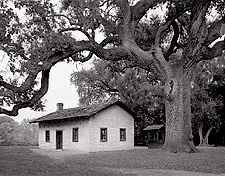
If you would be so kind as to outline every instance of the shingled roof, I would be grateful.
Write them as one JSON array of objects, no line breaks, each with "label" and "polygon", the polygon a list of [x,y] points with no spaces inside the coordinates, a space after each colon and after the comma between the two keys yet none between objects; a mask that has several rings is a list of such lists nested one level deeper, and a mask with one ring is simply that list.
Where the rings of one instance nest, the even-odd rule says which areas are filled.
[{"label": "shingled roof", "polygon": [[45,121],[57,120],[73,118],[87,118],[111,106],[116,105],[120,106],[122,108],[134,117],[136,117],[136,113],[125,105],[122,101],[117,101],[119,100],[111,102],[110,102],[102,104],[88,106],[86,107],[78,107],[66,109],[59,110],[41,117],[33,120],[29,123],[33,123]]}]

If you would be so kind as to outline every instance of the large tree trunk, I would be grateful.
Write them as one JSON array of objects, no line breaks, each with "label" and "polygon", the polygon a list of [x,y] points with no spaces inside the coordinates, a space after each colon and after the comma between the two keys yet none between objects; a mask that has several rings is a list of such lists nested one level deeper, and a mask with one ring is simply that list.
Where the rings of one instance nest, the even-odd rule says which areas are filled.
[{"label": "large tree trunk", "polygon": [[165,99],[166,111],[166,136],[164,146],[165,149],[171,152],[196,152],[198,151],[193,143],[193,139],[191,125],[191,117],[190,94],[190,78],[187,73],[186,76],[181,68],[179,71],[175,71],[176,74],[171,77],[167,79],[165,87],[166,101]]}]

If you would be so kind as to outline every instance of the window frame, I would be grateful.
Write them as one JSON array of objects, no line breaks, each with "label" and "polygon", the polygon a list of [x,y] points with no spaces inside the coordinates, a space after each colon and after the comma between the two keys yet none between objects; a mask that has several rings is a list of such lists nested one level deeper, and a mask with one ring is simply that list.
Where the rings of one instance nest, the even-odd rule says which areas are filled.
[{"label": "window frame", "polygon": [[50,130],[45,130],[45,142],[50,142]]},{"label": "window frame", "polygon": [[[102,128],[101,126],[100,131],[100,142],[107,142],[108,140],[108,135],[107,128]],[[102,134],[103,130],[105,133],[106,134]],[[103,137],[104,135],[104,139]]]},{"label": "window frame", "polygon": [[[72,142],[78,142],[79,140],[79,128],[78,127],[74,127],[73,129],[72,127]],[[76,134],[76,135],[75,136],[75,134]]]},{"label": "window frame", "polygon": [[120,128],[120,141],[122,142],[126,141],[126,128]]}]

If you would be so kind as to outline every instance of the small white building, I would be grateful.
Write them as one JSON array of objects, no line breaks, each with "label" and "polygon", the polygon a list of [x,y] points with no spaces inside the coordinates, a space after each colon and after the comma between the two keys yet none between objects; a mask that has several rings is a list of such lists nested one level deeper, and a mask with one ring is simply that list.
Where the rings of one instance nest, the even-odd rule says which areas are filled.
[{"label": "small white building", "polygon": [[104,104],[85,107],[79,107],[67,109],[63,109],[63,103],[57,103],[57,111],[36,119],[30,122],[32,123],[39,122],[39,147],[42,149],[54,149],[73,150],[89,152],[104,151],[121,150],[132,149],[134,146],[134,119],[136,116],[135,112],[126,106],[123,102],[119,101],[116,101]]}]

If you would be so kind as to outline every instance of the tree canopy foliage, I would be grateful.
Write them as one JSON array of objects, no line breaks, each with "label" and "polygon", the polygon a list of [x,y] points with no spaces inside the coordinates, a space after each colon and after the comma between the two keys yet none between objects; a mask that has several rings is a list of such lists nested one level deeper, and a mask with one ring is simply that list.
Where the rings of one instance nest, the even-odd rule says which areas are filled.
[{"label": "tree canopy foliage", "polygon": [[[196,36],[202,30],[207,30],[208,35],[200,36],[195,41],[199,41],[203,36],[200,48],[202,48],[198,59],[187,61],[186,66],[194,62],[215,57],[220,54],[224,46],[223,42],[219,42],[211,49],[208,45],[223,34],[224,20],[224,2],[219,0],[193,2],[190,0],[186,1],[142,0],[135,3],[132,1],[103,1],[99,0],[81,1],[77,0],[75,1],[63,0],[61,4],[56,7],[49,0],[36,0],[28,1],[24,0],[14,1],[1,0],[1,19],[1,50],[7,53],[7,65],[10,72],[15,76],[9,79],[2,74],[0,78],[1,92],[1,101],[2,105],[14,105],[13,110],[0,109],[1,114],[17,115],[19,109],[23,108],[30,107],[36,110],[42,108],[40,100],[47,91],[48,85],[49,74],[51,67],[57,63],[66,59],[83,62],[89,59],[94,54],[100,58],[107,60],[117,60],[126,59],[131,60],[134,64],[146,69],[163,78],[162,71],[157,63],[153,55],[146,56],[152,48],[163,47],[165,42],[170,45],[166,48],[162,48],[162,52],[157,50],[157,54],[163,54],[166,60],[171,59],[171,62],[176,62],[172,56],[174,52],[186,47]],[[166,9],[162,17],[148,12],[160,7]],[[206,21],[205,17],[210,15],[213,9],[217,13],[217,17],[210,21]],[[79,31],[83,33],[87,39],[81,41],[77,39],[79,34],[73,34],[73,31]],[[97,31],[105,35],[100,43],[95,42]],[[198,20],[204,22],[205,26],[200,26],[195,30]],[[205,13],[198,19],[194,14],[199,15],[200,11]],[[136,47],[135,43],[141,48],[133,50],[132,48]],[[167,40],[172,34],[173,36],[171,41]],[[88,55],[83,53],[83,51],[90,51]],[[113,43],[116,47],[111,47]]]},{"label": "tree canopy foliage", "polygon": [[[222,55],[225,45],[224,38],[212,44],[217,39],[225,34],[225,18],[224,10],[225,4],[223,0],[144,0],[135,1],[129,0],[62,0],[56,7],[48,0],[2,0],[0,4],[0,47],[7,55],[6,59],[9,70],[13,77],[8,78],[1,72],[0,79],[1,93],[0,97],[2,105],[11,105],[10,110],[1,105],[0,113],[16,117],[20,109],[29,107],[35,110],[42,109],[41,98],[47,93],[51,68],[57,63],[65,60],[85,62],[94,55],[101,59],[110,61],[129,60],[133,66],[137,66],[150,72],[160,80],[164,85],[166,117],[166,139],[164,147],[172,152],[185,151],[196,151],[191,144],[190,83],[193,71],[198,63],[203,60],[209,60]],[[81,32],[85,36],[85,40],[80,38]],[[156,13],[161,7],[161,15]],[[22,13],[23,18],[18,15],[18,11]],[[102,34],[102,39],[96,34]],[[174,135],[178,139],[172,139]]]}]

